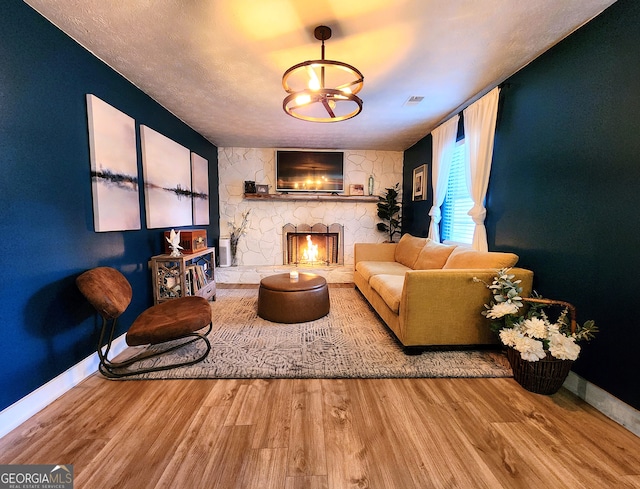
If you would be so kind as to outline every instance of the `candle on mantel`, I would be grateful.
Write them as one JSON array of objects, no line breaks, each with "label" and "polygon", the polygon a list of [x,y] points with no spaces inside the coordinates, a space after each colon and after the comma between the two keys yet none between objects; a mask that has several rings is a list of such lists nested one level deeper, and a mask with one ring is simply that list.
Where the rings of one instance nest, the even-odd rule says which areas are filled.
[{"label": "candle on mantel", "polygon": [[292,271],[291,271],[289,275],[291,280],[298,280],[299,276],[299,275],[298,271],[294,270]]}]

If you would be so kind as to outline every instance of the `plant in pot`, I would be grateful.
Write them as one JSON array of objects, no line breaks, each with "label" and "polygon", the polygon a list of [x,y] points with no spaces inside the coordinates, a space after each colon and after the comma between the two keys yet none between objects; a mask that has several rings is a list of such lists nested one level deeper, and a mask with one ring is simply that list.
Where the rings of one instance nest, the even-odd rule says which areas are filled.
[{"label": "plant in pot", "polygon": [[377,210],[378,217],[384,221],[377,224],[377,229],[381,232],[388,233],[388,242],[394,242],[394,237],[396,234],[400,235],[401,231],[400,212],[401,208],[398,202],[399,194],[399,182],[392,187],[386,188],[384,194],[378,197]]}]

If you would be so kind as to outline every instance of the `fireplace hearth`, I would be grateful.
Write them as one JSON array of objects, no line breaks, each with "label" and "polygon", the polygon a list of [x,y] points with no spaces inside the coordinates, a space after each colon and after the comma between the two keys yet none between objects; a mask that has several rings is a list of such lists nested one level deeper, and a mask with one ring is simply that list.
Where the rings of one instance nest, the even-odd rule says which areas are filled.
[{"label": "fireplace hearth", "polygon": [[287,265],[310,266],[320,266],[343,265],[344,261],[343,226],[336,223],[328,225],[318,223],[313,225],[302,224],[298,225],[286,224],[283,228],[283,264]]}]

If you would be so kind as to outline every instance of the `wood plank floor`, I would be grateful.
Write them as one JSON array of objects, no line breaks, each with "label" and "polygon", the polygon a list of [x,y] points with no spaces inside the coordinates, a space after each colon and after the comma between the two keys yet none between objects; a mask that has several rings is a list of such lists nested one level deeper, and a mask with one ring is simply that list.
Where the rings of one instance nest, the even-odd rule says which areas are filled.
[{"label": "wood plank floor", "polygon": [[510,379],[188,380],[154,381],[109,381],[95,374],[0,440],[0,464],[74,464],[76,488],[154,489],[159,488],[339,489],[346,488],[402,489],[421,488],[640,488],[640,438],[622,428],[564,389],[551,397],[528,393]]}]

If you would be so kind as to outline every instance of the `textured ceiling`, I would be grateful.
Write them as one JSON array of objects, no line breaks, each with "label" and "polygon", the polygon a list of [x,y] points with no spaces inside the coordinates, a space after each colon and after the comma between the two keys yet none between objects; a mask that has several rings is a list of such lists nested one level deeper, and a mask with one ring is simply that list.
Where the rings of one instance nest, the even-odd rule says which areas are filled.
[{"label": "textured ceiling", "polygon": [[[38,12],[186,123],[219,147],[314,148],[404,150],[420,140],[442,121],[501,82],[610,5],[612,0],[309,0],[91,0],[25,0]],[[355,65],[365,76],[364,88],[359,94],[365,103],[362,113],[349,121],[322,124],[300,121],[285,114],[281,107],[285,93],[280,82],[283,72],[293,64],[320,57],[320,44],[313,36],[314,27],[323,24],[331,27],[334,35],[326,43],[326,57]],[[410,96],[421,96],[425,99],[416,106],[404,105]]]}]

